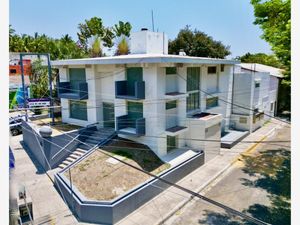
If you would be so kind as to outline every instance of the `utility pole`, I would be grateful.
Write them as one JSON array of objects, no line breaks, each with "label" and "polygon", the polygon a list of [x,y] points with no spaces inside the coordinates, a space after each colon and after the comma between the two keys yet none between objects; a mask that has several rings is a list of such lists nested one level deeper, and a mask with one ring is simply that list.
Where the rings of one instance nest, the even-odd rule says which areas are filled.
[{"label": "utility pole", "polygon": [[154,23],[153,10],[151,10],[152,20],[152,31],[154,32],[155,31],[154,28]]}]

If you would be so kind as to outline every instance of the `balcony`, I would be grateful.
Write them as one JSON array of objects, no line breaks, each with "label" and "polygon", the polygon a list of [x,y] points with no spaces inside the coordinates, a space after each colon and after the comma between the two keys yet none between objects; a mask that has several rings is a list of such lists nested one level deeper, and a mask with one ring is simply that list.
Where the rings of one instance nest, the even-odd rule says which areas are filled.
[{"label": "balcony", "polygon": [[116,128],[118,133],[121,134],[137,136],[141,136],[145,135],[145,118],[132,119],[127,116],[129,115],[126,115],[122,116],[116,117]]},{"label": "balcony", "polygon": [[166,135],[171,136],[175,136],[187,131],[188,129],[187,127],[181,126],[176,125],[176,126],[171,127],[166,129]]},{"label": "balcony", "polygon": [[137,100],[145,99],[145,82],[143,81],[135,81],[133,90],[129,87],[127,79],[122,81],[116,81],[115,84],[115,92],[116,98],[122,99],[126,99]]},{"label": "balcony", "polygon": [[58,86],[58,97],[61,98],[79,100],[83,100],[88,99],[88,84],[85,82],[80,82],[73,84],[72,84],[69,82],[60,82]]}]

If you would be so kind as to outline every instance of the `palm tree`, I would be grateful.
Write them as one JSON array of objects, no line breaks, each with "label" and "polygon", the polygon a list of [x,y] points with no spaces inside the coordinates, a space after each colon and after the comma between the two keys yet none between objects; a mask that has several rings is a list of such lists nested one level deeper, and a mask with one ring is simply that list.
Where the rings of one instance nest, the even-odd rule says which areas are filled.
[{"label": "palm tree", "polygon": [[122,37],[120,36],[125,35],[127,37],[131,36],[130,35],[130,34],[132,27],[130,23],[128,22],[125,23],[121,21],[119,21],[119,23],[114,25],[113,30],[115,34],[118,37]]},{"label": "palm tree", "polygon": [[89,49],[90,53],[90,57],[100,57],[102,56],[101,39],[100,37],[96,35],[89,39],[90,45]]},{"label": "palm tree", "polygon": [[117,49],[115,55],[125,55],[129,54],[129,47],[128,43],[127,38],[124,34],[123,36],[121,36],[119,41],[117,41],[118,45],[117,43]]}]

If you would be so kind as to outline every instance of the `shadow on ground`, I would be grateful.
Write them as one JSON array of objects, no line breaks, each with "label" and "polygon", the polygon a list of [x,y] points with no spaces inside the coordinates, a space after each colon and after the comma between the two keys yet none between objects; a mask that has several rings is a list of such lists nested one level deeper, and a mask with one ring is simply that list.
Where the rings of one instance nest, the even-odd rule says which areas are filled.
[{"label": "shadow on ground", "polygon": [[[243,167],[242,171],[255,179],[253,180],[245,179],[241,179],[243,185],[250,187],[263,189],[267,191],[271,205],[254,204],[242,211],[253,217],[274,225],[286,225],[291,224],[290,211],[291,179],[290,174],[291,170],[290,166],[291,160],[291,151],[281,148],[281,149],[261,151],[258,155],[252,156],[243,156],[244,167]],[[220,224],[229,225],[245,224],[249,225],[254,223],[247,222],[235,217],[228,213],[217,213],[213,211],[207,210],[205,212],[205,219],[198,221],[202,224],[212,224],[216,225]]]},{"label": "shadow on ground", "polygon": [[[109,144],[103,147],[102,146],[102,150],[118,155],[120,155],[133,160],[144,170],[148,172],[154,172],[160,168],[160,167],[164,166],[165,163],[158,158],[148,146],[126,139],[121,138],[117,138],[109,143]],[[170,166],[166,165],[165,165],[166,169]]]}]

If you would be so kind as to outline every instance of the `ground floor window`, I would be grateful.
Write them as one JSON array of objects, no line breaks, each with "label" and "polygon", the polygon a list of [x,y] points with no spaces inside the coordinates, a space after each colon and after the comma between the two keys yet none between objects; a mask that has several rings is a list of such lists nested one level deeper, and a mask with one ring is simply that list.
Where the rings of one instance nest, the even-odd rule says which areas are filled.
[{"label": "ground floor window", "polygon": [[187,112],[190,111],[197,109],[199,109],[200,105],[199,100],[200,102],[200,94],[197,90],[197,92],[191,93],[190,92],[187,98]]},{"label": "ground floor window", "polygon": [[177,148],[177,136],[167,136],[167,152],[169,152],[169,151],[174,149]]},{"label": "ground floor window", "polygon": [[76,119],[83,120],[87,121],[87,102],[83,101],[80,101],[70,100],[69,104],[70,110],[70,118]]},{"label": "ground floor window", "polygon": [[210,97],[212,98],[207,98],[206,101],[206,107],[207,109],[218,106],[218,97]]}]

